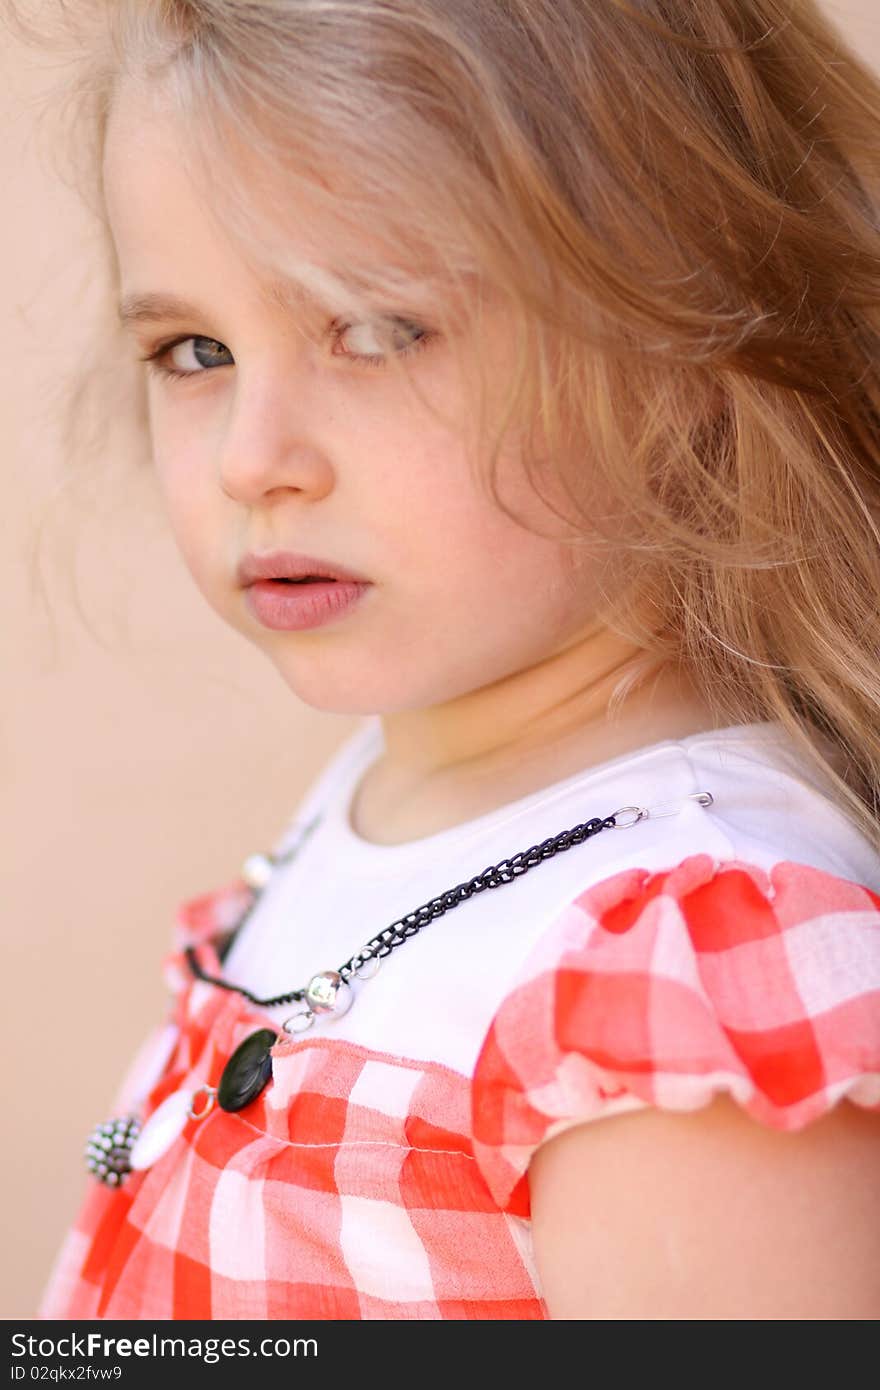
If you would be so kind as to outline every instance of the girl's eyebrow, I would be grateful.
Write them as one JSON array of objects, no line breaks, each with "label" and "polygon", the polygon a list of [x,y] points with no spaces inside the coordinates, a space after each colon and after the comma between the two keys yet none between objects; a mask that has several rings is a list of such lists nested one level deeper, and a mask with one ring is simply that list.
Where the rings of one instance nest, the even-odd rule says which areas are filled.
[{"label": "girl's eyebrow", "polygon": [[[209,317],[197,305],[176,295],[163,292],[135,293],[124,296],[120,303],[118,311],[120,322],[126,326],[142,323]],[[267,286],[264,295],[268,302],[277,305],[292,312],[295,306],[314,306],[320,302],[318,295],[299,282],[278,278]],[[344,284],[348,283],[344,276],[337,274],[338,280]]]},{"label": "girl's eyebrow", "polygon": [[187,301],[172,295],[160,293],[140,294],[135,293],[124,297],[119,306],[119,319],[125,325],[146,322],[154,322],[169,319],[181,319],[198,316],[199,312],[196,306]]},{"label": "girl's eyebrow", "polygon": [[[205,319],[210,316],[197,305],[178,296],[166,292],[135,293],[124,296],[118,307],[119,319],[124,326],[171,320]],[[268,303],[293,314],[304,308],[327,308],[328,296],[297,279],[280,277],[269,282],[263,289],[263,297]],[[331,270],[331,284],[356,296],[363,292],[362,283],[341,270]],[[418,280],[419,298],[431,292],[435,298],[442,285],[438,281],[433,284],[422,275]],[[416,281],[410,281],[408,288],[411,297],[416,291]],[[319,286],[323,281],[319,273],[314,283]]]}]

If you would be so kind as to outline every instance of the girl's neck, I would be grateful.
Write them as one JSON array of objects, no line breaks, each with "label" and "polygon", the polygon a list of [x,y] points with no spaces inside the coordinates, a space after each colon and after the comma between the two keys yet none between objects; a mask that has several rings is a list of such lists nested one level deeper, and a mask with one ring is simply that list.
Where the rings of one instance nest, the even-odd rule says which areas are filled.
[{"label": "girl's neck", "polygon": [[602,642],[604,661],[601,675],[587,684],[570,678],[583,670],[583,653],[569,649],[526,671],[432,710],[397,712],[384,718],[386,750],[362,777],[349,805],[351,826],[364,840],[381,845],[398,844],[432,835],[485,814],[584,769],[660,741],[718,727],[720,722],[691,681],[671,668],[656,668],[641,680],[612,715],[607,710],[611,692],[638,656],[618,638]]}]

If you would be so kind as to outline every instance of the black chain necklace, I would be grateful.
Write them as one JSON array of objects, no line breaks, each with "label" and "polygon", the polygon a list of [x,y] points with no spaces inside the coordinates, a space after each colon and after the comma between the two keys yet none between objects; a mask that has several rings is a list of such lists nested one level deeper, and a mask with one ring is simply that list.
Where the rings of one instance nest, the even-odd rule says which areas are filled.
[{"label": "black chain necklace", "polygon": [[[588,840],[605,829],[627,828],[646,818],[676,813],[657,807],[623,806],[605,818],[592,818],[509,857],[435,897],[385,927],[336,970],[320,971],[304,986],[264,1000],[242,986],[203,971],[192,945],[183,952],[192,974],[201,981],[241,995],[255,1005],[268,1008],[295,1002],[306,1006],[282,1022],[282,1031],[289,1035],[307,1030],[318,1016],[341,1017],[353,1004],[352,979],[372,979],[383,959],[440,916],[480,892],[510,883],[541,863]],[[249,1034],[228,1058],[216,1088],[207,1085],[171,1093],[142,1127],[137,1117],[130,1115],[95,1128],[86,1147],[86,1166],[100,1181],[117,1186],[129,1171],[150,1167],[181,1133],[188,1119],[202,1120],[216,1104],[227,1112],[237,1112],[256,1098],[269,1082],[272,1072],[271,1050],[281,1035],[266,1027]],[[222,961],[277,868],[293,856],[321,819],[320,814],[303,829],[293,846],[283,854],[254,855],[244,862],[243,875],[253,897],[217,956]],[[713,804],[711,792],[696,792],[664,806],[692,799],[705,806]]]}]

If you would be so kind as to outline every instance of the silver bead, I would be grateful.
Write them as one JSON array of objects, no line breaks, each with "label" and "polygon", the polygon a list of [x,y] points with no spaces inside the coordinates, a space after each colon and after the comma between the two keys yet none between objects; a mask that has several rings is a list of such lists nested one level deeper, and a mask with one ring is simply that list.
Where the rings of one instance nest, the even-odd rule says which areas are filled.
[{"label": "silver bead", "polygon": [[261,891],[269,881],[274,871],[274,864],[271,858],[265,854],[256,853],[249,856],[245,861],[242,867],[241,873],[248,886],[257,891]]},{"label": "silver bead", "polygon": [[353,998],[351,989],[337,971],[325,971],[317,974],[310,980],[305,992],[305,999],[309,1008],[319,1014],[343,1015],[351,1005]]}]

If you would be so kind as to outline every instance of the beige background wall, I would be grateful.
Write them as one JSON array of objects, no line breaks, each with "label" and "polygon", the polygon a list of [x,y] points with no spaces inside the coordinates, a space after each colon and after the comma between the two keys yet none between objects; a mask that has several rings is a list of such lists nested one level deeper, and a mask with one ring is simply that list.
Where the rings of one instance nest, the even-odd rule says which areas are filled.
[{"label": "beige background wall", "polygon": [[[136,1044],[167,1008],[158,966],[178,901],[233,878],[247,852],[268,846],[291,815],[309,782],[358,720],[314,711],[292,697],[266,660],[224,627],[199,597],[174,550],[146,475],[94,497],[86,514],[71,515],[62,485],[67,463],[52,412],[58,374],[82,348],[92,256],[86,220],[73,194],[57,182],[36,123],[39,94],[63,75],[50,62],[22,49],[0,30],[0,178],[4,192],[0,231],[0,274],[6,322],[0,341],[0,434],[4,471],[0,590],[4,596],[2,738],[4,1166],[1,1318],[31,1318],[55,1252],[86,1186],[81,1148],[92,1125],[106,1118],[109,1099]],[[880,68],[879,0],[828,0],[826,7]],[[73,526],[80,538],[76,574],[95,636],[82,625],[54,554]],[[44,565],[49,606],[34,587],[32,541],[38,520],[48,519]]]}]

